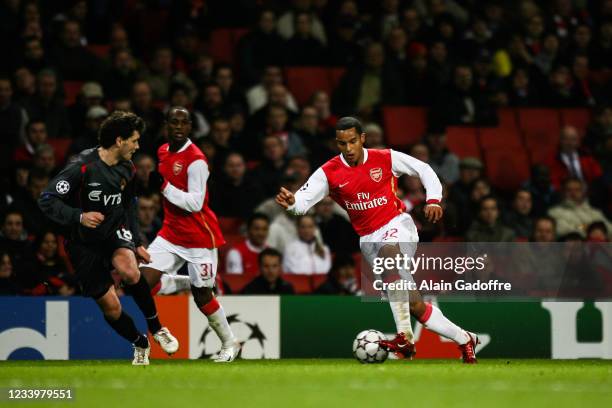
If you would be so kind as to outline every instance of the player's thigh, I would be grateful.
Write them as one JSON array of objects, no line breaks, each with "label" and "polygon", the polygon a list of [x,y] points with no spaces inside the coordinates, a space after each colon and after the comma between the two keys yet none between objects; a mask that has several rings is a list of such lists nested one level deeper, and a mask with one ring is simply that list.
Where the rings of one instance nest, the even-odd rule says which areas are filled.
[{"label": "player's thigh", "polygon": [[123,280],[129,284],[134,284],[138,282],[140,278],[140,271],[139,271],[135,253],[133,249],[124,247],[115,248],[112,255],[112,264]]},{"label": "player's thigh", "polygon": [[176,275],[178,271],[186,261],[182,257],[177,254],[175,250],[171,247],[167,241],[163,241],[158,236],[150,245],[147,250],[151,258],[151,262],[147,264],[141,263],[140,267],[154,270],[172,275]]},{"label": "player's thigh", "polygon": [[100,245],[89,245],[73,241],[68,243],[67,248],[68,254],[74,268],[83,296],[91,297],[97,299],[105,295],[114,284],[111,274],[112,266],[110,262],[110,257],[103,249]]},{"label": "player's thigh", "polygon": [[187,263],[188,271],[192,286],[199,288],[211,288],[215,286],[216,275],[218,263],[218,255],[216,249],[203,249],[199,255],[197,260],[191,260]]}]

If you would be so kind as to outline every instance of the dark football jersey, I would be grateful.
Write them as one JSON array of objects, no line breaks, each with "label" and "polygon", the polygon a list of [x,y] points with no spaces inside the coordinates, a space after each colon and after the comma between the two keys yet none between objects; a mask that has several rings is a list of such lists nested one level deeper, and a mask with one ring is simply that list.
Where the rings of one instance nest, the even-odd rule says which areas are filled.
[{"label": "dark football jersey", "polygon": [[[91,148],[84,151],[77,155],[49,184],[39,199],[39,205],[42,211],[51,219],[63,225],[71,226],[71,238],[79,240],[85,243],[103,242],[111,237],[133,241],[137,246],[140,244],[134,192],[134,179],[135,169],[132,161],[123,161],[111,167],[101,160],[97,148]],[[104,216],[104,221],[96,228],[89,228],[80,224],[80,217],[83,212],[101,212]]]}]

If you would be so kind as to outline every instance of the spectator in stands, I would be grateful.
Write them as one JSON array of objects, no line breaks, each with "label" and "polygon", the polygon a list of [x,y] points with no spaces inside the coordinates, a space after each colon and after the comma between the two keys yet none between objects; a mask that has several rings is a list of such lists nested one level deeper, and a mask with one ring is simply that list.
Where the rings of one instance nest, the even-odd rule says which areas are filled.
[{"label": "spectator in stands", "polygon": [[373,149],[385,149],[386,147],[384,139],[384,132],[380,125],[376,123],[372,122],[365,125],[363,129],[366,134],[366,138],[365,147]]},{"label": "spectator in stands", "polygon": [[329,59],[328,63],[333,66],[350,66],[358,62],[362,52],[357,41],[357,37],[359,26],[358,16],[344,15],[341,14],[337,19],[337,23],[332,26],[335,30],[331,35],[329,49]]},{"label": "spectator in stands", "polygon": [[255,170],[254,175],[261,183],[264,189],[264,193],[266,197],[274,196],[278,191],[283,176],[287,165],[286,157],[287,147],[278,135],[270,134],[263,138],[262,142],[263,154],[263,159],[261,163]]},{"label": "spectator in stands", "polygon": [[240,153],[234,152],[228,154],[226,158],[222,173],[213,180],[211,187],[210,206],[218,216],[231,217],[246,218],[251,215],[255,207],[263,201],[265,197],[261,184],[250,176],[246,171],[246,165],[243,157]]},{"label": "spectator in stands", "polygon": [[195,102],[194,106],[203,114],[207,122],[210,123],[216,118],[226,115],[227,109],[220,86],[215,83],[211,82],[204,85],[201,95]]},{"label": "spectator in stands", "polygon": [[442,91],[436,98],[432,119],[433,121],[447,125],[480,125],[492,123],[491,114],[491,105],[484,94],[480,92],[476,92],[472,70],[468,65],[460,64],[455,67],[452,86]]},{"label": "spectator in stands", "polygon": [[222,171],[226,161],[227,157],[234,148],[235,141],[232,136],[232,130],[228,118],[224,116],[216,116],[211,122],[210,132],[207,138],[209,139],[214,147],[215,152],[214,157],[209,158],[209,163],[211,163],[213,171],[218,172]]},{"label": "spectator in stands", "polygon": [[472,157],[466,157],[461,160],[459,164],[459,179],[450,187],[449,200],[453,202],[457,208],[461,209],[469,207],[470,195],[473,183],[482,176],[483,164],[479,159]]},{"label": "spectator in stands", "polygon": [[593,223],[588,226],[587,230],[587,234],[586,238],[587,242],[609,242],[609,230],[604,222],[599,221]]},{"label": "spectator in stands", "polygon": [[356,277],[355,263],[354,259],[350,256],[342,254],[338,254],[335,258],[327,280],[316,289],[314,293],[321,295],[356,295],[358,292],[358,283]]},{"label": "spectator in stands", "polygon": [[0,251],[0,296],[12,296],[20,294],[20,289],[15,277],[13,270],[13,262],[10,255],[7,251]]},{"label": "spectator in stands", "polygon": [[138,200],[137,209],[137,214],[140,231],[140,240],[146,248],[154,240],[158,232],[161,228],[162,224],[161,220],[157,216],[155,204],[151,195],[140,195]]},{"label": "spectator in stands", "polygon": [[16,163],[21,163],[30,165],[33,161],[36,149],[41,145],[46,144],[48,137],[44,121],[37,119],[33,119],[26,125],[26,139],[25,144],[14,150],[13,157],[13,161]]},{"label": "spectator in stands", "polygon": [[228,64],[220,64],[215,67],[213,76],[215,81],[219,86],[221,90],[223,99],[227,106],[238,107],[242,109],[246,108],[246,101],[243,90],[236,84],[233,68]]},{"label": "spectator in stands", "polygon": [[577,106],[584,106],[593,107],[602,99],[597,89],[591,81],[590,79],[589,60],[587,56],[578,54],[574,57],[572,67],[573,79],[572,77],[573,93],[575,94]]},{"label": "spectator in stands", "polygon": [[85,130],[86,115],[91,107],[102,107],[104,97],[104,93],[101,85],[96,82],[87,82],[81,87],[75,103],[71,106],[68,109],[71,125],[72,133],[74,137],[81,137]]},{"label": "spectator in stands", "polygon": [[49,176],[45,172],[38,169],[33,169],[28,173],[27,189],[24,191],[20,191],[15,194],[15,207],[19,209],[23,215],[23,221],[24,227],[28,233],[37,236],[46,229],[50,229],[58,226],[42,213],[38,205],[38,200],[41,194],[45,189],[49,181]]},{"label": "spectator in stands", "polygon": [[604,151],[604,145],[606,141],[612,134],[612,106],[606,105],[601,105],[595,108],[593,118],[587,129],[586,135],[584,139],[584,145],[593,152],[598,155]]},{"label": "spectator in stands", "polygon": [[359,238],[352,227],[349,221],[344,217],[334,212],[334,200],[330,197],[326,197],[315,206],[315,219],[319,230],[320,230],[323,241],[330,249],[334,253],[343,253],[350,254],[359,252]]},{"label": "spectator in stands", "polygon": [[315,37],[313,30],[313,14],[305,11],[302,11],[295,14],[295,33],[286,43],[285,63],[290,66],[306,66],[311,65],[315,66],[322,65],[326,62],[326,50],[323,44],[319,39]]},{"label": "spectator in stands", "polygon": [[153,157],[146,153],[137,153],[134,158],[133,161],[136,170],[135,177],[136,193],[138,196],[142,195],[146,195],[153,192],[149,184],[149,179],[151,172],[155,171],[156,167],[156,163]]},{"label": "spectator in stands", "polygon": [[298,106],[293,96],[284,88],[280,90],[279,86],[283,86],[283,80],[281,68],[275,65],[270,65],[265,67],[261,79],[260,83],[253,86],[247,91],[246,96],[250,114],[253,114],[263,108],[270,103],[272,98],[276,102],[285,106],[293,112],[298,112]]},{"label": "spectator in stands", "polygon": [[428,52],[429,58],[428,65],[428,69],[431,80],[432,91],[435,92],[442,88],[448,86],[452,76],[452,66],[449,59],[447,46],[445,42],[441,40],[435,40],[431,45]]},{"label": "spectator in stands", "polygon": [[559,150],[553,161],[549,165],[551,172],[551,180],[554,187],[558,189],[564,179],[570,176],[578,178],[590,184],[602,175],[602,169],[598,162],[591,156],[580,150],[580,138],[576,129],[571,126],[565,126],[561,131],[559,145]]},{"label": "spectator in stands", "polygon": [[[241,69],[242,82],[247,86],[253,86],[263,75],[265,79],[267,69],[271,66],[278,67],[282,62],[285,47],[283,38],[276,31],[276,17],[274,11],[267,9],[260,11],[257,26],[241,38],[237,48],[238,61]],[[247,98],[249,102],[250,111],[253,112],[264,104],[258,107],[253,107],[251,99],[247,93]]]},{"label": "spectator in stands", "polygon": [[98,138],[98,131],[102,123],[110,113],[102,106],[91,106],[87,112],[85,120],[85,128],[79,137],[77,137],[70,147],[68,152],[69,156],[77,154],[84,150],[96,147],[99,143]]},{"label": "spectator in stands", "polygon": [[306,154],[306,149],[303,142],[298,133],[292,130],[290,126],[290,119],[288,110],[284,107],[279,105],[271,105],[267,108],[266,115],[266,122],[265,135],[274,135],[280,138],[286,149],[287,155],[289,157]]},{"label": "spectator in stands", "polygon": [[106,73],[102,82],[106,93],[110,100],[114,100],[118,98],[128,98],[131,90],[134,84],[141,75],[140,70],[134,57],[129,49],[125,48],[121,48],[111,52],[111,67]]},{"label": "spectator in stands", "polygon": [[0,138],[2,146],[0,159],[5,164],[1,167],[6,167],[13,153],[13,150],[26,141],[25,132],[25,128],[28,121],[28,116],[25,110],[12,100],[13,92],[11,81],[5,77],[0,77]]},{"label": "spectator in stands", "polygon": [[167,46],[160,46],[155,51],[148,71],[144,78],[150,84],[154,100],[164,100],[168,98],[170,89],[173,84],[179,83],[188,88],[190,95],[195,94],[195,86],[191,80],[182,72],[176,72],[173,65],[174,61],[174,55],[172,49]]},{"label": "spectator in stands", "polygon": [[264,132],[267,125],[267,118],[271,107],[278,107],[285,108],[287,114],[290,122],[292,122],[297,111],[292,109],[288,100],[289,94],[285,86],[281,84],[272,85],[268,90],[267,101],[265,105],[254,113],[252,115],[249,121],[249,127],[252,132]]},{"label": "spectator in stands", "polygon": [[[192,106],[192,98],[187,87],[180,83],[176,83],[171,86],[169,93],[169,102],[164,109],[164,115],[166,115],[173,106],[180,106],[187,107]],[[210,132],[210,128],[209,124],[201,112],[196,109],[191,109],[190,113],[192,125],[192,129],[191,136],[192,140],[196,140],[205,136]]]},{"label": "spectator in stands", "polygon": [[259,274],[259,264],[258,259],[259,255],[266,247],[266,242],[268,237],[270,221],[266,215],[259,213],[255,213],[247,220],[247,237],[241,242],[232,247],[228,252],[226,256],[226,265],[225,272],[229,274],[242,274],[246,276],[255,276]]},{"label": "spectator in stands", "polygon": [[58,254],[58,244],[56,235],[50,231],[45,231],[39,235],[34,247],[36,252],[37,270],[40,281],[36,287],[30,293],[35,294],[70,296],[76,293],[77,283],[75,276],[69,272],[64,259]]},{"label": "spectator in stands", "polygon": [[565,107],[578,106],[579,104],[578,98],[575,92],[577,90],[573,87],[573,83],[570,69],[566,65],[560,64],[552,69],[548,77],[548,82],[543,91],[543,103],[548,106],[553,107]]},{"label": "spectator in stands", "polygon": [[324,139],[327,136],[322,132],[317,111],[315,107],[307,105],[303,107],[298,120],[295,126],[295,130],[307,149],[311,152],[317,149]]},{"label": "spectator in stands", "polygon": [[47,132],[50,138],[71,137],[71,131],[69,118],[63,102],[59,96],[57,84],[57,77],[54,71],[47,69],[40,71],[37,77],[37,87],[38,91],[36,97],[28,100],[25,107],[30,118],[39,118],[45,121]]},{"label": "spectator in stands", "polygon": [[37,169],[41,171],[45,174],[50,177],[54,176],[57,173],[58,169],[56,166],[56,160],[54,148],[48,144],[42,144],[37,147],[32,163],[33,169]]},{"label": "spectator in stands", "polygon": [[363,63],[350,66],[343,77],[334,95],[333,106],[336,113],[340,115],[346,115],[358,113],[361,117],[370,118],[376,109],[382,105],[395,105],[400,104],[404,101],[403,88],[403,82],[401,76],[394,66],[385,63],[384,47],[379,43],[374,42],[366,47]]},{"label": "spectator in stands", "polygon": [[400,26],[392,27],[384,38],[386,39],[386,59],[390,64],[394,65],[399,72],[405,72],[407,68],[409,59],[408,52],[408,40],[406,32]]},{"label": "spectator in stands", "polygon": [[594,56],[592,63],[594,69],[603,69],[612,66],[612,19],[608,19],[601,22],[601,26],[599,28],[599,34],[595,48]]},{"label": "spectator in stands", "polygon": [[410,155],[415,158],[426,163],[429,163],[430,158],[429,153],[429,149],[426,144],[422,143],[418,142],[420,143],[416,143],[410,147],[409,151],[409,155]]},{"label": "spectator in stands", "polygon": [[331,108],[329,96],[326,92],[321,90],[314,92],[309,102],[309,105],[312,105],[317,111],[319,118],[319,123],[323,132],[333,132],[335,126],[338,118],[331,112]]},{"label": "spectator in stands", "polygon": [[36,79],[32,72],[28,68],[24,67],[21,67],[16,70],[14,74],[15,82],[15,90],[13,100],[23,106],[29,99],[34,97],[36,93]]},{"label": "spectator in stands", "polygon": [[98,59],[84,47],[81,41],[81,26],[77,21],[71,20],[66,20],[63,25],[61,36],[61,44],[56,47],[52,52],[52,60],[54,64],[61,73],[64,80],[86,81],[93,80],[99,80],[101,72],[100,69],[101,65]]},{"label": "spectator in stands", "polygon": [[553,68],[559,63],[560,55],[560,45],[558,37],[551,33],[549,33],[544,38],[541,51],[534,57],[533,62],[539,71],[539,78],[543,79],[548,77]]},{"label": "spectator in stands", "polygon": [[331,253],[328,246],[321,242],[316,233],[317,227],[314,217],[308,215],[304,215],[297,218],[297,239],[287,244],[283,253],[283,269],[286,273],[301,274],[324,274],[328,273],[331,267]]},{"label": "spectator in stands", "polygon": [[30,290],[32,281],[39,282],[35,275],[37,270],[35,266],[35,258],[33,249],[24,226],[23,214],[19,211],[13,208],[8,210],[5,214],[0,233],[0,252],[7,252],[10,256],[13,263],[13,272],[20,287]]},{"label": "spectator in stands", "polygon": [[152,155],[156,155],[158,146],[162,144],[160,138],[160,133],[164,120],[164,116],[160,109],[154,106],[152,93],[150,85],[145,81],[137,81],[132,88],[132,108],[133,112],[142,118],[146,124],[146,130],[139,140],[140,151]]},{"label": "spectator in stands", "polygon": [[530,216],[532,208],[532,197],[530,191],[523,189],[515,191],[511,209],[503,214],[503,220],[506,226],[513,230],[516,236],[521,238],[525,238],[529,237],[533,228],[533,218]]},{"label": "spectator in stands", "polygon": [[589,203],[587,197],[587,187],[582,180],[574,177],[569,177],[562,184],[563,201],[558,205],[551,208],[547,213],[556,220],[558,235],[562,237],[570,233],[576,233],[585,238],[588,225],[598,221],[604,222],[609,231],[612,225],[600,210],[593,208]]},{"label": "spectator in stands", "polygon": [[514,107],[522,107],[535,106],[539,104],[539,99],[537,92],[531,84],[528,70],[524,68],[518,68],[511,74],[509,89],[507,93],[508,105]]},{"label": "spectator in stands", "polygon": [[500,222],[499,217],[500,214],[497,199],[491,196],[485,196],[480,202],[480,208],[477,220],[474,221],[466,233],[466,240],[470,242],[512,242],[515,238],[515,233]]},{"label": "spectator in stands", "polygon": [[535,164],[531,170],[531,179],[522,187],[531,193],[533,206],[532,213],[535,216],[543,216],[551,206],[557,204],[560,200],[560,195],[552,186],[549,168],[545,165],[541,164]]},{"label": "spectator in stands", "polygon": [[288,40],[294,36],[298,29],[297,24],[297,16],[301,13],[305,12],[310,13],[312,21],[312,35],[324,45],[328,44],[325,29],[321,21],[312,9],[312,0],[292,0],[292,8],[281,16],[278,21],[278,32],[284,40]]},{"label": "spectator in stands", "polygon": [[42,43],[40,39],[34,36],[24,38],[22,65],[35,74],[39,72],[42,69],[50,65],[49,61]]},{"label": "spectator in stands", "polygon": [[530,241],[533,242],[547,243],[556,242],[557,233],[556,232],[556,223],[554,219],[548,216],[541,216],[536,219],[533,224],[533,230],[530,236],[531,237]]},{"label": "spectator in stands", "polygon": [[282,270],[282,256],[280,252],[271,248],[266,248],[259,254],[258,259],[260,274],[255,279],[245,286],[241,293],[243,294],[252,295],[258,294],[263,295],[273,295],[271,294],[281,295],[294,294],[293,286],[288,282],[281,278]]},{"label": "spectator in stands", "polygon": [[430,127],[425,137],[425,142],[429,150],[429,159],[428,163],[440,178],[448,184],[452,184],[459,179],[459,160],[457,156],[448,150],[446,142],[446,133],[444,127]]}]

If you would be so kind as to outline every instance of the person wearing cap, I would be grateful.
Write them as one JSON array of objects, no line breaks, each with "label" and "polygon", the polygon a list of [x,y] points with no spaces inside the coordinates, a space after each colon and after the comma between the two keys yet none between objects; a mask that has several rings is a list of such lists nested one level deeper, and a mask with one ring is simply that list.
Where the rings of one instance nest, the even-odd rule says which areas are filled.
[{"label": "person wearing cap", "polygon": [[69,156],[77,154],[86,149],[92,148],[98,145],[98,131],[103,121],[110,114],[107,110],[101,106],[93,106],[89,108],[85,117],[85,129],[80,135],[72,144],[69,149],[68,154]]},{"label": "person wearing cap", "polygon": [[[482,176],[483,164],[479,159],[472,157],[464,157],[459,163],[459,178],[452,186],[449,191],[449,199],[458,209],[469,208],[470,194],[472,188],[472,184]],[[463,227],[467,228],[467,225]]]},{"label": "person wearing cap", "polygon": [[86,131],[86,117],[90,108],[96,106],[101,107],[104,97],[104,93],[101,85],[96,82],[85,82],[80,90],[78,99],[73,105],[69,107],[69,114],[74,136],[78,138]]}]

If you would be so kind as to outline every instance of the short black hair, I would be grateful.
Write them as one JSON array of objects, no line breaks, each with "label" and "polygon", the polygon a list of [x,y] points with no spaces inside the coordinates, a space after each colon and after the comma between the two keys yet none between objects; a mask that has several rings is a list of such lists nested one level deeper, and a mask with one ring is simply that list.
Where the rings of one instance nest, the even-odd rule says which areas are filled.
[{"label": "short black hair", "polygon": [[31,129],[32,125],[36,124],[37,123],[41,123],[45,125],[46,128],[46,123],[42,118],[38,117],[37,117],[30,120],[29,121],[26,126],[26,131],[29,133]]},{"label": "short black hair", "polygon": [[361,122],[357,119],[353,117],[342,117],[337,121],[335,128],[336,131],[341,131],[350,129],[354,127],[356,131],[360,136],[363,132],[363,128]]},{"label": "short black hair", "polygon": [[555,229],[556,231],[556,227],[557,223],[555,219],[547,215],[544,215],[537,217],[534,221],[533,225],[535,229],[535,227],[539,222],[543,221],[547,221],[551,223]]},{"label": "short black hair", "polygon": [[260,267],[262,264],[263,258],[267,256],[271,256],[278,257],[280,262],[281,259],[282,261],[282,254],[277,250],[273,248],[264,248],[266,249],[262,250],[258,256],[258,263]]},{"label": "short black hair", "polygon": [[267,222],[269,225],[270,221],[270,218],[266,215],[264,213],[256,212],[249,217],[247,221],[247,229],[249,229],[255,221],[259,220],[263,220]]},{"label": "short black hair", "polygon": [[174,111],[178,111],[177,110],[186,112],[190,121],[191,121],[191,113],[186,107],[180,106],[173,106],[169,108],[165,116],[165,120],[169,122],[170,116]]},{"label": "short black hair", "polygon": [[590,224],[587,229],[587,235],[590,235],[592,231],[599,229],[599,230],[603,231],[604,235],[608,236],[608,231],[607,227],[604,222],[600,221],[597,221]]},{"label": "short black hair", "polygon": [[124,111],[115,111],[105,119],[102,123],[99,130],[98,137],[101,147],[105,148],[109,148],[114,145],[116,138],[120,137],[124,140],[129,139],[136,130],[142,135],[146,128],[145,123],[142,118],[133,113]]}]

